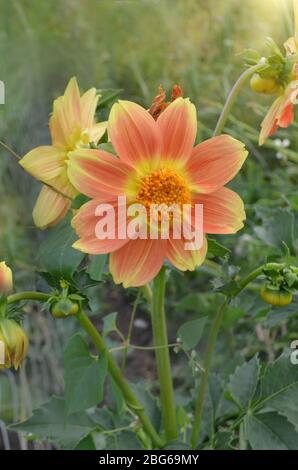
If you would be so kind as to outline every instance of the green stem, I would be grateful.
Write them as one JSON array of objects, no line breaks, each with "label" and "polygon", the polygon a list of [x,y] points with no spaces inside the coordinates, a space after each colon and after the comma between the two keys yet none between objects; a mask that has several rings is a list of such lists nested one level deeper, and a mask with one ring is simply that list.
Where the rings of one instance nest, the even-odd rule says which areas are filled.
[{"label": "green stem", "polygon": [[214,349],[215,347],[216,341],[220,327],[226,307],[229,302],[229,298],[226,298],[219,310],[215,318],[212,326],[210,332],[204,359],[203,364],[203,369],[204,369],[200,383],[198,397],[195,410],[195,415],[193,428],[191,436],[191,448],[195,449],[197,445],[200,433],[201,423],[206,392],[207,391],[209,372],[210,368]]},{"label": "green stem", "polygon": [[164,443],[157,433],[148,417],[147,418],[143,405],[138,400],[126,381],[122,373],[114,361],[113,357],[109,352],[102,337],[88,317],[82,310],[76,315],[81,325],[91,338],[99,351],[105,353],[107,358],[109,372],[118,386],[121,390],[129,408],[139,417],[145,431],[150,437],[157,448],[161,448],[164,444]]},{"label": "green stem", "polygon": [[259,64],[252,66],[245,70],[240,76],[232,88],[228,96],[219,118],[213,136],[217,136],[221,134],[223,130],[228,117],[235,102],[241,89],[249,78],[257,71],[265,65],[262,64]]},{"label": "green stem", "polygon": [[160,398],[162,409],[163,420],[164,428],[167,440],[172,440],[178,438],[178,431],[176,417],[176,410],[170,361],[169,348],[161,347],[160,346],[168,345],[167,331],[164,304],[166,277],[166,269],[164,266],[155,279],[153,289],[152,316],[152,326],[153,330],[154,344],[157,349],[155,351],[160,388]]},{"label": "green stem", "polygon": [[29,291],[25,291],[27,292],[22,292],[8,296],[7,301],[8,305],[9,304],[17,302],[24,300],[32,300],[45,302],[48,301],[51,296],[48,294],[43,293],[39,292]]}]

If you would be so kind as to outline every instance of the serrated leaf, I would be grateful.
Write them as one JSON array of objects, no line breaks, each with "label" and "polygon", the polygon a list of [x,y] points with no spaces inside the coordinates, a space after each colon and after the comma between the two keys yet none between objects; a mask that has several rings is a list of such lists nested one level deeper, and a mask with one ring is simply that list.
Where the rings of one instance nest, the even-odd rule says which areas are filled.
[{"label": "serrated leaf", "polygon": [[58,279],[65,279],[71,282],[73,274],[83,259],[85,255],[79,251],[72,248],[72,244],[76,241],[77,237],[70,225],[70,218],[66,217],[62,222],[52,229],[49,230],[49,233],[45,240],[41,243],[40,254],[41,262],[46,271]]},{"label": "serrated leaf", "polygon": [[291,363],[290,352],[286,352],[280,356],[277,360],[267,366],[260,383],[260,394],[257,405],[257,408],[269,407],[278,411],[289,419],[294,425],[298,427],[298,403],[297,399],[298,393],[298,366]]},{"label": "serrated leaf", "polygon": [[69,341],[66,347],[64,355],[65,379],[65,401],[66,403],[65,410],[68,415],[75,412],[85,410],[100,403],[103,398],[103,388],[107,370],[107,361],[105,355],[101,355],[99,358],[91,356],[86,342],[80,334],[76,334]]},{"label": "serrated leaf", "polygon": [[258,381],[260,370],[260,365],[257,356],[255,356],[249,361],[244,363],[236,368],[235,372],[231,375],[229,384],[228,388],[232,395],[234,399],[241,408],[245,409],[249,406],[250,402],[254,396],[256,389]]},{"label": "serrated leaf", "polygon": [[253,416],[246,416],[244,421],[245,437],[249,442],[253,450],[298,450],[298,434],[292,424],[284,417],[274,412],[270,412],[268,413],[264,413]]},{"label": "serrated leaf", "polygon": [[45,439],[56,443],[64,448],[73,448],[86,436],[95,428],[94,424],[85,412],[76,413],[65,419],[65,401],[61,398],[53,397],[50,401],[33,411],[33,415],[28,419],[22,422],[10,426],[11,429],[34,435],[36,438],[44,440]]},{"label": "serrated leaf", "polygon": [[199,342],[202,336],[207,319],[207,316],[198,319],[187,322],[182,325],[179,329],[177,334],[180,339],[182,343],[182,348],[186,351],[188,351],[195,348]]}]

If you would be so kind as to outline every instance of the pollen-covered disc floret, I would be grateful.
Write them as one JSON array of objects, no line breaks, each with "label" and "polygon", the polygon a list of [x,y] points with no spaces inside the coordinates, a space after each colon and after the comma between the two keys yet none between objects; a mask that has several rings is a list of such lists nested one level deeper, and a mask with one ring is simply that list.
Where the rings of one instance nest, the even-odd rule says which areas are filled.
[{"label": "pollen-covered disc floret", "polygon": [[189,204],[191,201],[190,193],[188,188],[184,179],[174,171],[170,169],[163,168],[152,173],[142,178],[139,190],[137,196],[137,201],[142,204],[148,209],[153,204],[159,205],[163,204],[169,207],[174,204],[178,205],[181,207],[185,204]]}]

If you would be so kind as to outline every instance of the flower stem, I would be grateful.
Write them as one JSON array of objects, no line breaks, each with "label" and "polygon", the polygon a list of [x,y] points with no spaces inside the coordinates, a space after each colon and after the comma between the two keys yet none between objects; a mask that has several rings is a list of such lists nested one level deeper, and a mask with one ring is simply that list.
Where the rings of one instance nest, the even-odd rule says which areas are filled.
[{"label": "flower stem", "polygon": [[228,96],[219,118],[213,135],[217,136],[221,134],[223,130],[228,117],[235,102],[241,89],[249,78],[256,72],[265,65],[260,63],[246,69],[240,76],[232,88]]},{"label": "flower stem", "polygon": [[191,448],[195,449],[197,445],[200,433],[201,423],[203,413],[203,409],[208,382],[209,374],[213,353],[215,347],[216,341],[220,327],[226,307],[229,301],[228,298],[226,298],[220,308],[215,318],[212,326],[210,332],[204,359],[203,363],[203,367],[204,371],[200,382],[199,391],[195,412],[195,416],[193,428],[191,438]]},{"label": "flower stem", "polygon": [[81,325],[91,338],[99,351],[105,353],[107,358],[109,371],[114,380],[121,390],[129,408],[139,417],[145,431],[150,437],[153,443],[157,448],[161,448],[164,444],[164,443],[154,428],[151,422],[145,413],[144,407],[138,400],[126,381],[122,373],[114,361],[114,360],[108,350],[102,337],[88,317],[82,310],[76,315]]},{"label": "flower stem", "polygon": [[22,292],[8,296],[7,301],[8,305],[9,304],[25,300],[32,300],[45,302],[48,301],[51,296],[47,294],[41,292],[29,291],[24,291],[26,292]]},{"label": "flower stem", "polygon": [[157,349],[155,351],[160,388],[160,398],[162,409],[163,421],[165,433],[167,440],[172,440],[178,438],[178,431],[176,417],[176,410],[170,361],[169,351],[169,347],[159,348],[163,345],[168,345],[167,329],[164,306],[164,302],[166,279],[166,269],[164,266],[155,279],[153,289],[152,316],[152,326],[153,330],[154,344]]}]

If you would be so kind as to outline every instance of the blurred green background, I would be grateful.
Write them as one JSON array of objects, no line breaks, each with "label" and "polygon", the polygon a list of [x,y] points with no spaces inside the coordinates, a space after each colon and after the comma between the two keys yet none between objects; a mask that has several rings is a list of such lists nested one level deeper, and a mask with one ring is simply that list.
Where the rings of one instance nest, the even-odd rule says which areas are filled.
[{"label": "blurred green background", "polygon": [[[280,46],[292,32],[291,1],[281,0],[130,0],[0,0],[0,78],[6,86],[6,104],[0,106],[0,139],[21,156],[31,148],[49,143],[48,121],[53,99],[62,93],[70,77],[76,75],[82,90],[94,85],[98,88],[123,88],[123,96],[148,107],[160,83],[169,91],[174,83],[178,83],[197,106],[199,118],[199,140],[211,135],[228,92],[245,67],[239,53],[247,48],[256,48],[266,54],[265,38],[271,35]],[[281,255],[280,238],[270,243],[264,229],[273,230],[283,224],[295,233],[296,225],[289,226],[298,209],[298,166],[287,160],[287,150],[298,151],[297,124],[285,131],[280,131],[275,140],[260,149],[257,145],[259,125],[273,97],[256,96],[247,86],[242,92],[225,130],[247,143],[251,156],[233,185],[245,200],[248,218],[246,227],[239,236],[226,238],[232,252],[233,260],[245,270],[255,267],[264,260],[264,252]],[[31,213],[40,185],[22,170],[12,155],[0,146],[0,259],[5,259],[15,270],[16,286],[30,288],[35,284],[34,270],[37,263],[37,246],[44,235],[33,227]],[[63,386],[61,358],[66,335],[74,328],[54,321],[49,316],[40,315],[33,322],[26,317],[26,326],[30,331],[31,344],[29,365],[16,376],[10,372],[0,376],[0,407],[8,420],[19,419],[29,414],[33,404],[39,403],[51,393],[59,393]],[[210,280],[218,268],[213,265],[181,278],[175,273],[169,289],[169,307],[175,308],[177,322],[214,310],[217,301],[203,292],[211,288]],[[236,350],[245,356],[259,350],[269,357],[275,354],[274,346],[263,343],[255,336],[253,318],[264,306],[253,308],[248,299],[245,308],[252,323],[245,327],[240,323],[235,332],[233,323],[240,315],[235,306],[226,330],[230,356],[234,356]],[[287,342],[289,336],[283,324],[296,313],[297,306],[280,319],[265,325],[269,332]],[[174,370],[183,395],[188,384],[178,360]],[[271,214],[285,209],[290,218],[282,222]],[[105,312],[113,311],[115,300],[104,298]],[[254,231],[259,223],[264,233]],[[28,445],[19,437],[21,447]]]}]

